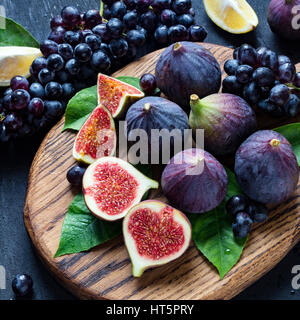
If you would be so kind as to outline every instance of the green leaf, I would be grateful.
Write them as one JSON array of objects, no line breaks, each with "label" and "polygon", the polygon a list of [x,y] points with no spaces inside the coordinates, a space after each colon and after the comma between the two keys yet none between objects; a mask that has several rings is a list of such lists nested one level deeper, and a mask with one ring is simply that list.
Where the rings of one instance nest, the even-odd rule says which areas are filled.
[{"label": "green leaf", "polygon": [[228,188],[226,198],[218,207],[211,211],[203,214],[189,214],[188,216],[192,225],[192,234],[193,240],[196,246],[217,269],[222,280],[225,275],[236,263],[239,259],[248,238],[236,240],[232,230],[232,221],[226,211],[225,206],[226,200],[232,196],[241,193],[241,191],[236,181],[233,173],[228,169],[226,169],[228,176]]},{"label": "green leaf", "polygon": [[82,251],[86,251],[98,245],[106,242],[120,234],[122,231],[121,222],[109,222],[101,220],[92,215],[86,206],[82,194],[78,194],[74,199],[69,207],[67,214],[64,220],[62,230],[59,247],[54,257],[58,257],[66,254],[77,253]]},{"label": "green leaf", "polygon": [[65,114],[65,123],[63,131],[67,129],[80,130],[80,129],[91,113],[97,105],[97,86],[92,86],[94,87],[87,88],[80,91],[70,100],[67,106]]},{"label": "green leaf", "polygon": [[[91,113],[98,104],[97,89],[97,85],[89,88],[79,91],[69,102],[66,109],[65,116],[65,124],[63,130],[70,129],[78,131],[80,129]],[[136,87],[140,89],[139,83],[139,79],[134,77],[122,77],[116,77],[120,80]]]},{"label": "green leaf", "polygon": [[[20,46],[35,47],[39,48],[39,42],[25,29],[19,24],[13,20],[9,18],[5,18],[5,29],[0,29],[0,46]],[[0,18],[4,19],[3,17]]]},{"label": "green leaf", "polygon": [[297,159],[298,163],[299,166],[300,164],[300,123],[298,122],[296,123],[294,123],[286,125],[273,129],[273,130],[278,132],[284,136],[291,144]]}]

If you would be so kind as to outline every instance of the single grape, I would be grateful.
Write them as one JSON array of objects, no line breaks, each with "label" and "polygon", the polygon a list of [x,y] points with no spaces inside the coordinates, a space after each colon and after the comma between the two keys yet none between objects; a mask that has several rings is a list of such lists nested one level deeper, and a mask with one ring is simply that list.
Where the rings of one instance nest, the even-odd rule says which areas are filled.
[{"label": "single grape", "polygon": [[51,100],[55,100],[59,99],[62,95],[63,94],[63,90],[62,86],[59,83],[52,81],[48,83],[47,83],[45,87],[45,93],[47,98]]},{"label": "single grape", "polygon": [[[16,132],[22,127],[23,123],[22,118],[18,115],[15,113],[11,113],[7,115],[4,120],[3,123],[4,124],[7,131],[8,132]],[[22,90],[21,88],[20,90]]]},{"label": "single grape", "polygon": [[53,41],[57,43],[58,44],[63,43],[64,39],[64,35],[66,31],[64,27],[59,26],[55,28],[49,33],[48,39]]},{"label": "single grape", "polygon": [[137,54],[137,50],[136,46],[132,45],[133,44],[128,44],[128,48],[125,58],[129,60],[130,61],[135,58]]},{"label": "single grape", "polygon": [[36,82],[31,84],[29,90],[30,96],[34,98],[35,97],[43,99],[45,96],[45,94],[44,87],[39,83]]},{"label": "single grape", "polygon": [[266,50],[264,54],[262,56],[261,61],[261,65],[264,67],[266,67],[274,71],[275,72],[277,72],[278,66],[278,57],[276,53],[271,50]]},{"label": "single grape", "polygon": [[189,34],[189,39],[190,41],[199,42],[203,42],[207,36],[207,31],[203,26],[195,25],[191,25],[188,30]]},{"label": "single grape", "polygon": [[83,29],[85,30],[81,30],[79,31],[81,42],[84,42],[86,37],[89,35],[94,35],[93,31],[89,29]]},{"label": "single grape", "polygon": [[236,71],[239,66],[239,64],[238,60],[232,59],[225,61],[224,68],[225,72],[229,75],[235,75]]},{"label": "single grape", "polygon": [[300,72],[297,72],[294,77],[293,84],[295,87],[300,88]]},{"label": "single grape", "polygon": [[74,186],[79,187],[83,186],[82,185],[82,179],[84,174],[86,170],[87,169],[79,165],[75,165],[75,166],[68,170],[67,174],[67,178],[68,182]]},{"label": "single grape", "polygon": [[127,8],[124,2],[120,1],[116,1],[118,2],[114,2],[110,8],[111,16],[115,18],[122,19],[125,14],[126,14]]},{"label": "single grape", "polygon": [[107,54],[109,54],[110,51],[109,50],[108,44],[107,44],[103,42],[102,42],[99,49],[100,50],[106,53]]},{"label": "single grape", "polygon": [[112,15],[111,17],[111,12],[109,8],[107,7],[105,7],[103,13],[103,18],[105,18],[107,20],[111,19]]},{"label": "single grape", "polygon": [[80,62],[85,62],[89,61],[92,55],[92,50],[89,45],[85,43],[81,43],[76,46],[74,50],[74,55],[76,59]]},{"label": "single grape", "polygon": [[102,22],[102,18],[100,14],[99,10],[93,9],[92,10],[88,10],[84,15],[83,19],[85,24],[85,28],[91,29]]},{"label": "single grape", "polygon": [[78,9],[72,6],[67,6],[63,8],[61,12],[61,16],[64,23],[69,26],[74,27],[80,23],[81,21],[80,13]]},{"label": "single grape", "polygon": [[8,111],[12,111],[15,110],[14,106],[13,106],[11,98],[12,94],[11,92],[10,94],[6,94],[3,98],[3,108]]},{"label": "single grape", "polygon": [[30,94],[26,91],[23,89],[18,89],[14,91],[11,96],[11,102],[14,108],[14,109],[19,110],[26,108],[28,106],[30,99]]},{"label": "single grape", "polygon": [[250,203],[248,207],[247,208],[246,212],[255,223],[261,223],[266,221],[268,217],[268,210],[266,206],[264,204],[253,201],[250,201]]},{"label": "single grape", "polygon": [[60,101],[50,101],[46,100],[45,102],[44,100],[45,113],[45,117],[49,120],[55,120],[59,118],[64,112],[64,109]]},{"label": "single grape", "polygon": [[238,60],[239,47],[238,47],[234,49],[233,54],[233,58],[236,60]]},{"label": "single grape", "polygon": [[180,41],[184,41],[187,40],[188,36],[188,32],[186,28],[182,25],[173,25],[175,26],[171,26],[168,31],[168,37],[172,43]]},{"label": "single grape", "polygon": [[260,87],[255,83],[257,82],[252,81],[244,86],[243,92],[243,96],[246,101],[253,105],[256,105],[260,99],[261,95],[261,91]]},{"label": "single grape", "polygon": [[148,95],[152,95],[154,94],[157,87],[156,83],[156,79],[155,76],[149,73],[146,73],[145,75],[144,73],[140,79],[140,85],[143,91]]},{"label": "single grape", "polygon": [[118,38],[120,39],[114,39],[110,41],[109,46],[110,51],[112,55],[118,58],[125,56],[128,50],[128,45],[127,41],[123,38]]},{"label": "single grape", "polygon": [[179,15],[181,14],[188,13],[188,12],[192,5],[191,0],[174,0],[173,4],[172,5],[173,10]]},{"label": "single grape", "polygon": [[55,75],[54,71],[47,69],[49,68],[44,68],[39,72],[38,77],[39,81],[43,84],[45,84],[49,82],[54,80]]},{"label": "single grape", "polygon": [[62,18],[59,14],[58,16],[53,17],[50,21],[50,26],[52,30],[55,29],[55,28],[60,26],[63,27],[65,26]]},{"label": "single grape", "polygon": [[284,83],[288,83],[293,82],[293,81],[296,71],[295,65],[291,63],[286,63],[279,66],[278,71],[279,80]]},{"label": "single grape", "polygon": [[64,36],[64,42],[65,42],[69,44],[73,47],[74,47],[79,44],[81,40],[80,33],[78,32],[71,31],[67,31]]},{"label": "single grape", "polygon": [[135,10],[127,12],[124,16],[123,19],[123,21],[124,25],[127,30],[134,29],[138,23],[138,15],[136,10]]},{"label": "single grape", "polygon": [[12,288],[15,294],[20,297],[27,296],[32,293],[33,285],[33,281],[31,277],[27,274],[17,274],[12,281]]},{"label": "single grape", "polygon": [[142,46],[145,43],[146,39],[144,35],[141,31],[137,30],[129,30],[126,35],[126,39],[128,42],[129,43],[138,47]]},{"label": "single grape", "polygon": [[278,58],[278,64],[279,66],[284,64],[287,63],[292,63],[289,57],[288,57],[284,55],[279,55]]},{"label": "single grape", "polygon": [[243,195],[239,194],[241,195],[236,195],[231,197],[226,203],[226,209],[228,214],[234,219],[239,212],[243,212],[245,211],[247,207],[249,202],[247,198]]},{"label": "single grape", "polygon": [[124,2],[127,7],[127,9],[131,10],[135,9],[137,4],[137,0],[124,0]]},{"label": "single grape", "polygon": [[294,94],[290,94],[289,99],[285,105],[284,107],[286,114],[290,117],[295,117],[298,113],[299,115],[300,107],[300,99]]},{"label": "single grape", "polygon": [[69,73],[64,70],[59,70],[61,71],[57,72],[56,71],[55,80],[60,83],[65,83],[69,81],[70,77]]},{"label": "single grape", "polygon": [[4,92],[4,96],[9,95],[11,95],[13,91],[12,88],[8,87],[10,88],[7,88]]},{"label": "single grape", "polygon": [[70,59],[70,60],[66,62],[65,69],[70,75],[75,75],[79,73],[80,69],[80,63],[75,59]]},{"label": "single grape", "polygon": [[163,10],[160,16],[160,19],[161,23],[167,26],[171,26],[175,24],[177,19],[176,13],[173,11],[169,9],[164,9],[166,10]]},{"label": "single grape", "polygon": [[283,84],[280,84],[273,87],[270,92],[270,101],[271,101],[277,105],[282,106],[286,105],[285,104],[288,100],[290,95],[290,91],[288,87],[287,86]]},{"label": "single grape", "polygon": [[67,43],[63,43],[63,44],[58,45],[58,53],[64,60],[68,60],[72,58],[73,56],[73,49],[71,45]]},{"label": "single grape", "polygon": [[262,111],[270,114],[275,117],[280,117],[284,116],[285,113],[283,109],[279,106],[275,104],[269,99],[267,99],[259,101],[258,106],[258,108]]},{"label": "single grape", "polygon": [[183,25],[187,28],[189,28],[192,24],[193,26],[194,20],[193,16],[189,15],[191,14],[183,14],[178,17],[177,18],[177,23]]},{"label": "single grape", "polygon": [[64,61],[63,57],[58,54],[51,54],[47,59],[47,65],[49,70],[58,71],[60,71],[64,66]]},{"label": "single grape", "polygon": [[58,44],[55,42],[51,40],[44,40],[44,41],[40,43],[40,49],[44,57],[47,58],[49,55],[54,54],[58,52]]},{"label": "single grape", "polygon": [[249,215],[245,212],[241,212],[237,214],[236,218],[236,222],[232,224],[233,232],[236,238],[245,238],[250,232],[253,222]]},{"label": "single grape", "polygon": [[110,32],[107,28],[107,25],[103,23],[96,26],[92,29],[93,33],[94,33],[100,36],[103,42],[104,41],[109,41],[111,38]]},{"label": "single grape", "polygon": [[33,73],[33,76],[37,77],[39,73],[42,69],[47,67],[47,59],[46,59],[43,57],[38,57],[32,62],[31,69]]},{"label": "single grape", "polygon": [[148,10],[150,5],[152,4],[152,0],[137,0],[136,7],[137,10],[142,13],[147,11]]},{"label": "single grape", "polygon": [[262,99],[266,99],[269,98],[270,92],[270,88],[268,87],[260,87],[260,94]]},{"label": "single grape", "polygon": [[264,87],[269,86],[273,86],[275,80],[275,76],[273,71],[268,68],[264,67],[258,67],[253,73],[252,77],[255,82],[260,86]]},{"label": "single grape", "polygon": [[168,42],[168,30],[167,26],[163,25],[161,25],[155,30],[154,37],[157,42],[161,44],[167,44]]},{"label": "single grape", "polygon": [[264,54],[268,49],[269,48],[264,47],[260,47],[256,49],[257,63],[257,67],[260,67],[262,62],[262,57]]},{"label": "single grape", "polygon": [[164,9],[170,9],[171,7],[171,0],[153,0],[151,4],[151,6],[156,14],[160,14]]},{"label": "single grape", "polygon": [[235,75],[237,79],[240,83],[245,84],[249,82],[251,78],[253,72],[253,68],[251,66],[245,64],[243,65],[238,66]]},{"label": "single grape", "polygon": [[68,100],[73,97],[75,93],[75,89],[73,85],[70,83],[65,83],[62,85],[63,93],[63,98],[67,100]]},{"label": "single grape", "polygon": [[236,76],[234,76],[232,75],[225,78],[222,83],[222,92],[225,93],[231,93],[233,94],[240,95],[242,94],[243,86],[239,81],[238,83]]},{"label": "single grape", "polygon": [[112,38],[117,39],[121,37],[124,27],[124,25],[120,19],[116,18],[113,18],[108,21],[106,26],[109,33]]},{"label": "single grape", "polygon": [[10,84],[11,89],[14,91],[18,89],[23,89],[27,91],[28,91],[29,87],[29,83],[27,79],[24,77],[20,76],[16,76],[11,79]]},{"label": "single grape", "polygon": [[247,44],[244,44],[239,48],[238,53],[238,60],[240,64],[243,64],[248,65],[253,67],[256,65],[257,61],[257,55],[256,51],[251,45]]},{"label": "single grape", "polygon": [[94,69],[99,72],[103,72],[108,71],[111,65],[111,63],[110,59],[107,54],[103,51],[101,50],[99,50],[95,52],[94,53],[91,60],[91,64]]},{"label": "single grape", "polygon": [[99,49],[101,44],[101,37],[97,35],[88,35],[85,39],[85,43],[90,47],[92,51],[95,51]]},{"label": "single grape", "polygon": [[142,27],[139,25],[137,25],[136,27],[136,31],[137,30],[143,33],[145,37],[145,40],[147,38],[148,34],[147,30]]},{"label": "single grape", "polygon": [[30,102],[28,106],[28,111],[36,117],[39,118],[41,118],[43,114],[44,108],[44,103],[42,99],[38,98],[33,98]]},{"label": "single grape", "polygon": [[142,14],[140,18],[140,26],[142,27],[150,33],[151,32],[152,34],[157,25],[157,17],[154,12],[150,11],[146,11],[148,12]]}]

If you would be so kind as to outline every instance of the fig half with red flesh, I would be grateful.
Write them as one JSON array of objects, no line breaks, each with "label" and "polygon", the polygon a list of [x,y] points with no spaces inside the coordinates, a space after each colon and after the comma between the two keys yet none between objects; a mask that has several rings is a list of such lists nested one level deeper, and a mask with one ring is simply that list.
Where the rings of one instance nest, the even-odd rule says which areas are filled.
[{"label": "fig half with red flesh", "polygon": [[124,112],[131,104],[140,99],[144,97],[144,93],[135,87],[131,85],[112,77],[103,74],[99,74],[98,77],[97,87],[98,97],[98,103],[104,105],[111,113],[114,118],[121,116]]},{"label": "fig half with red flesh", "polygon": [[187,217],[181,212],[162,202],[154,200],[148,200],[140,203],[130,209],[123,221],[123,233],[126,247],[130,256],[132,264],[132,275],[139,278],[146,269],[163,265],[180,257],[187,249],[191,240],[191,226]]},{"label": "fig half with red flesh", "polygon": [[104,156],[113,156],[115,153],[117,140],[114,121],[110,113],[103,105],[99,105],[99,106],[95,108],[78,133],[73,147],[73,157],[78,161],[83,162],[89,164],[93,163],[95,160]]},{"label": "fig half with red flesh", "polygon": [[142,174],[133,166],[124,160],[114,157],[102,157],[88,167],[83,177],[83,191],[85,202],[91,213],[100,218],[105,220],[112,221],[122,219],[127,213],[129,209],[141,201],[144,194],[151,188],[158,189],[158,183]]}]

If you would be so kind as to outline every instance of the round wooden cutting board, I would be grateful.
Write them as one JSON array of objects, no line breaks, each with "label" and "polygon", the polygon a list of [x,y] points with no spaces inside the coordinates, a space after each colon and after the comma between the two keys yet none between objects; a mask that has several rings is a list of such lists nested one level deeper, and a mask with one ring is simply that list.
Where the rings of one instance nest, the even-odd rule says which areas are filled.
[{"label": "round wooden cutting board", "polygon": [[[277,264],[299,240],[300,210],[300,185],[289,200],[271,210],[270,217],[267,222],[256,226],[250,236],[244,251],[239,261],[221,281],[216,270],[196,248],[193,243],[182,257],[164,266],[146,271],[141,278],[134,278],[131,274],[131,264],[121,236],[105,244],[96,247],[90,251],[53,258],[58,247],[63,221],[68,208],[75,195],[66,178],[66,172],[76,163],[72,157],[72,147],[76,133],[68,131],[61,134],[64,122],[63,118],[46,136],[35,157],[31,168],[24,212],[25,223],[30,236],[40,256],[50,270],[61,283],[77,297],[87,299],[229,299],[241,292]],[[132,76],[139,77],[146,72],[154,72],[156,62],[162,50],[147,55],[117,72],[113,76]],[[232,57],[232,49],[210,44],[202,44],[213,53],[218,60],[222,68],[225,61]],[[270,118],[269,117],[259,116],[260,128],[274,128],[284,123]],[[300,121],[300,117],[293,120]]]}]

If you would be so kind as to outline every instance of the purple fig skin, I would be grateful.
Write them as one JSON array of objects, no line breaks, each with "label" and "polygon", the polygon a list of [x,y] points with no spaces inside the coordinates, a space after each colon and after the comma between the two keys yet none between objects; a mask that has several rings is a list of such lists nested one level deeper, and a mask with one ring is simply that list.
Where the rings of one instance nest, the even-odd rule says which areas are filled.
[{"label": "purple fig skin", "polygon": [[[273,32],[283,38],[291,40],[300,40],[300,29],[297,30],[292,27],[292,21],[294,17],[292,13],[292,8],[300,4],[300,0],[271,0],[268,9],[267,19],[271,29]],[[300,21],[296,19],[296,23],[299,23]]]},{"label": "purple fig skin", "polygon": [[[169,164],[164,169],[161,180],[161,184],[164,194],[172,205],[183,211],[191,213],[201,213],[209,211],[215,208],[222,202],[226,195],[228,182],[227,174],[223,166],[209,153],[203,150],[202,149],[191,149],[185,150],[177,154],[171,159]],[[188,174],[189,170],[193,170],[202,159],[204,160],[202,173],[193,175]]]},{"label": "purple fig skin", "polygon": [[191,42],[183,41],[171,45],[164,50],[159,59],[156,66],[156,70],[155,74],[158,88],[171,100],[175,102],[189,112],[189,100],[191,94],[196,94],[201,98],[219,91],[221,84],[221,72],[219,64],[213,55],[203,47],[195,43]]},{"label": "purple fig skin", "polygon": [[290,144],[287,139],[277,132],[270,130],[262,130],[256,132],[247,139],[239,148],[235,157],[235,167],[234,169],[237,181],[247,196],[253,200],[266,204],[278,204],[288,199],[295,190],[299,179],[299,169],[296,157]]},{"label": "purple fig skin", "polygon": [[220,93],[218,94],[213,94],[200,100],[194,95],[191,96],[191,111],[189,120],[191,128],[196,129],[204,129],[204,148],[215,156],[226,155],[234,153],[243,141],[256,130],[257,126],[255,113],[245,100],[235,95],[224,93]]},{"label": "purple fig skin", "polygon": [[[126,115],[127,129],[129,138],[131,130],[138,129],[142,129],[146,131],[148,138],[148,143],[151,147],[151,129],[166,129],[170,132],[174,129],[179,129],[181,132],[183,138],[184,134],[184,130],[189,128],[189,123],[187,115],[180,106],[175,103],[163,98],[159,97],[146,97],[134,103],[129,109]],[[160,149],[161,151],[162,145],[160,140]],[[172,146],[172,139],[171,141],[171,148]]]}]

